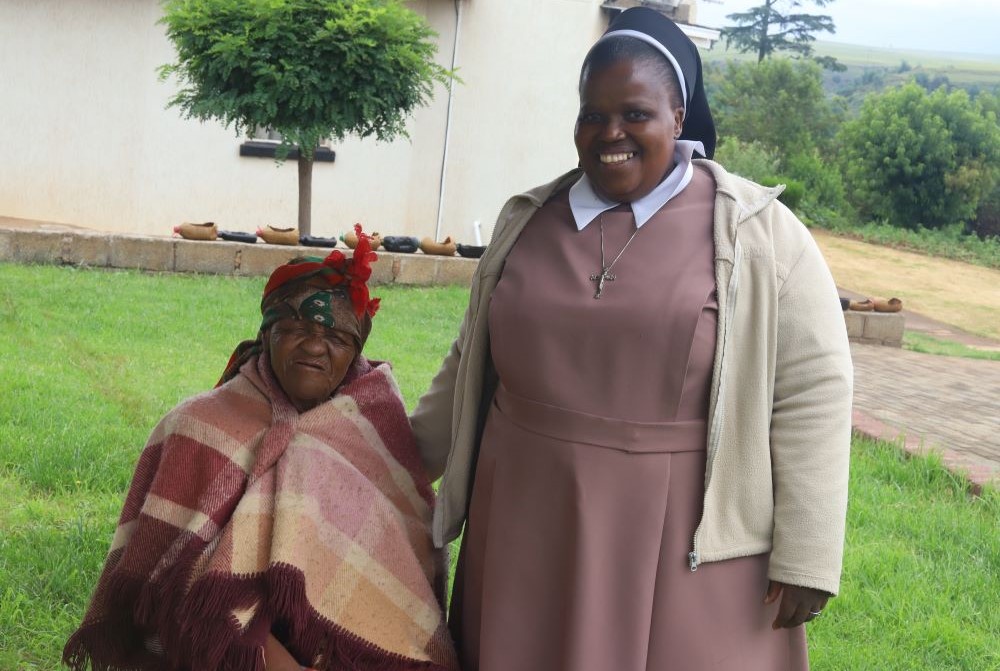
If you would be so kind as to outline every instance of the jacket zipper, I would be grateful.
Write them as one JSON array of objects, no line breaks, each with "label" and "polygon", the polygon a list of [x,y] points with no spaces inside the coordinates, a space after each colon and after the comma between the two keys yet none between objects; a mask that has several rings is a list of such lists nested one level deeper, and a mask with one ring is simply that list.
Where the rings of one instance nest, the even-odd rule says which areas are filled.
[{"label": "jacket zipper", "polygon": [[[722,417],[721,409],[724,398],[725,366],[727,362],[726,353],[732,328],[739,283],[739,272],[742,261],[742,247],[737,237],[734,246],[734,259],[732,273],[729,280],[727,295],[727,300],[719,376],[719,384],[715,406],[715,412],[711,420],[709,432],[708,449],[706,464],[709,474],[705,482],[706,496],[710,478],[711,467],[716,457],[719,445]],[[692,543],[692,550],[688,555],[688,560],[690,571],[695,573],[700,563],[699,543],[704,517],[704,510],[694,535]]]}]

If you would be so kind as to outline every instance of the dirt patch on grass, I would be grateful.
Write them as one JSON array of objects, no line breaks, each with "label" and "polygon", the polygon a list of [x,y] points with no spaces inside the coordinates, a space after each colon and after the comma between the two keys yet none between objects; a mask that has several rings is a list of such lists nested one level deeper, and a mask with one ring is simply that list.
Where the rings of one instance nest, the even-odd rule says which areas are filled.
[{"label": "dirt patch on grass", "polygon": [[903,307],[985,337],[1000,339],[1000,271],[955,261],[908,252],[834,236],[821,230],[812,230],[813,234],[839,286],[870,296],[899,297],[905,302]]}]

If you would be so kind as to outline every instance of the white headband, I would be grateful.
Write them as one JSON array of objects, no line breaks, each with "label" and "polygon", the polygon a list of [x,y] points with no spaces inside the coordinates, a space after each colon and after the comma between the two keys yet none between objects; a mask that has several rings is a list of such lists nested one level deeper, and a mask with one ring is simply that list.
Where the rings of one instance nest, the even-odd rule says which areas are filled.
[{"label": "white headband", "polygon": [[640,40],[652,46],[665,56],[671,64],[677,76],[681,90],[685,111],[689,101],[687,94],[685,78],[679,65],[675,58],[671,53],[663,44],[647,34],[637,31],[629,29],[610,31],[602,36],[595,45],[601,42],[614,37],[632,37]]}]

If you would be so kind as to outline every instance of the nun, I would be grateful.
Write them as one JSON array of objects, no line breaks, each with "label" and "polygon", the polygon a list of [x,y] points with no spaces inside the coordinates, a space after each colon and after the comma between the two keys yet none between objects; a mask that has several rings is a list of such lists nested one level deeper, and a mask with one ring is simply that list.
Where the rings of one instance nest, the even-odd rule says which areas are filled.
[{"label": "nun", "polygon": [[439,546],[463,534],[451,605],[450,626],[466,671],[800,670],[809,668],[804,624],[818,618],[839,587],[845,530],[852,387],[851,358],[835,285],[811,235],[770,189],[732,175],[711,159],[717,141],[696,47],[673,22],[651,8],[639,7],[622,12],[583,60],[575,133],[580,167],[506,202],[472,282],[469,306],[456,340],[411,419],[426,466],[441,482],[432,531]]}]

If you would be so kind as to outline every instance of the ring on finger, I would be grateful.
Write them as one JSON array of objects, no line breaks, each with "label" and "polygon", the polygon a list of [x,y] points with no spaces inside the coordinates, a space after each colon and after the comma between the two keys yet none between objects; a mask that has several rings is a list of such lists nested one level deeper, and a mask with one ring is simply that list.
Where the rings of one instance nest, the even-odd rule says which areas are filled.
[{"label": "ring on finger", "polygon": [[810,616],[814,618],[819,616],[822,614],[822,610],[818,611],[814,611],[816,612],[810,611],[809,614]]}]

